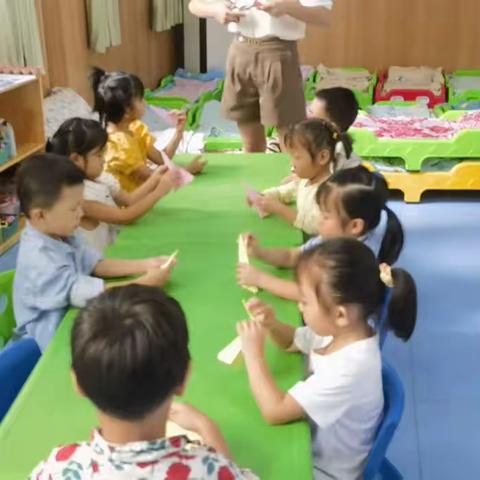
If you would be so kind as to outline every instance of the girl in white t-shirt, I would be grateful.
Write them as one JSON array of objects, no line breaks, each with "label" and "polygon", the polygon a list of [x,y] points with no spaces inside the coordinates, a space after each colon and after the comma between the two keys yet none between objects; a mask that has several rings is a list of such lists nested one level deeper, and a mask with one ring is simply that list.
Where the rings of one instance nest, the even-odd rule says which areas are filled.
[{"label": "girl in white t-shirt", "polygon": [[[405,270],[384,268],[380,270],[375,257],[369,248],[357,240],[349,238],[338,238],[327,241],[301,255],[297,268],[297,275],[301,291],[300,307],[306,326],[298,328],[278,321],[272,308],[256,299],[252,299],[247,305],[254,320],[239,323],[237,329],[240,337],[251,389],[264,419],[271,424],[282,424],[305,418],[309,418],[312,428],[312,446],[315,479],[360,480],[383,412],[383,399],[380,350],[378,336],[369,324],[369,318],[381,305],[388,285],[392,292],[388,308],[388,322],[397,335],[408,340],[414,329],[416,318],[416,288],[413,279]],[[292,352],[301,352],[308,356],[309,375],[285,392],[279,388],[271,374],[264,355],[264,344],[266,333],[282,349]]]},{"label": "girl in white t-shirt", "polygon": [[[350,236],[358,239],[371,248],[380,263],[395,264],[402,250],[404,239],[403,229],[397,215],[387,206],[388,188],[383,176],[371,172],[362,165],[354,168],[339,170],[323,183],[315,194],[316,203],[321,213],[318,226],[319,236],[313,238],[301,247],[285,248],[266,248],[260,247],[254,235],[246,233],[248,253],[252,257],[279,268],[294,268],[301,252],[319,244],[324,239],[342,236]],[[297,283],[265,272],[252,265],[238,264],[238,280],[241,285],[255,286],[266,290],[280,297],[292,300],[299,300],[299,291]]]},{"label": "girl in white t-shirt", "polygon": [[85,172],[86,178],[84,182],[84,201],[82,206],[84,214],[81,224],[80,231],[87,243],[101,252],[109,245],[115,241],[120,225],[129,224],[138,219],[151,209],[158,201],[172,190],[178,184],[178,173],[174,171],[166,171],[166,167],[159,167],[143,185],[133,192],[129,193],[122,190],[117,180],[111,175],[103,171],[104,161],[103,153],[108,139],[108,134],[98,121],[79,118],[73,118],[64,122],[47,144],[47,151],[69,157],[77,166]]}]

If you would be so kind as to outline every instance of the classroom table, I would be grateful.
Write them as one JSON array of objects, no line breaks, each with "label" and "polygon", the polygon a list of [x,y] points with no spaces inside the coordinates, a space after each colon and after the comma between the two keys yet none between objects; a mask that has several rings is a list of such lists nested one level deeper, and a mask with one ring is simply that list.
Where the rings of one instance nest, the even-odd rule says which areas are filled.
[{"label": "classroom table", "polygon": [[[277,218],[260,219],[254,210],[248,208],[245,201],[245,186],[246,182],[260,189],[278,183],[289,171],[287,158],[281,155],[208,155],[209,164],[205,173],[196,178],[192,184],[166,197],[140,221],[123,229],[116,244],[108,250],[108,257],[139,258],[158,255],[167,255],[179,248],[178,262],[166,291],[180,300],[188,320],[192,361],[192,375],[187,388],[185,399],[204,411],[219,424],[238,464],[251,469],[263,480],[308,479],[312,477],[309,428],[305,421],[282,426],[268,426],[261,416],[251,393],[244,364],[229,367],[216,359],[217,353],[236,336],[235,323],[247,317],[240,300],[249,298],[250,293],[236,285],[237,237],[240,232],[251,231],[256,233],[264,246],[292,246],[301,244],[301,234]],[[0,427],[0,480],[24,480],[33,467],[57,445],[85,440],[96,423],[95,411],[89,402],[74,393],[69,372],[70,361],[69,338],[74,312],[69,312],[48,348]],[[287,389],[304,376],[304,369],[301,355],[282,352],[267,340],[267,357],[276,381],[283,389]],[[300,319],[296,305],[261,292],[259,296],[276,306],[280,320],[299,325]]]}]

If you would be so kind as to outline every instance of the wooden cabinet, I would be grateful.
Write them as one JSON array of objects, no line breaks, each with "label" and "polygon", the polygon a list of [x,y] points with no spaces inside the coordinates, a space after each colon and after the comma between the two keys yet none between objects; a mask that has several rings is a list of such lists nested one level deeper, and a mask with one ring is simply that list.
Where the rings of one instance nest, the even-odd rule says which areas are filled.
[{"label": "wooden cabinet", "polygon": [[[0,173],[9,169],[31,155],[43,151],[45,142],[42,87],[40,78],[27,75],[16,83],[4,86],[0,81],[0,117],[8,121],[13,127],[15,135],[17,150],[17,155],[5,163],[0,165]],[[2,254],[17,242],[24,224],[24,220],[20,218],[20,226],[18,232],[0,244],[0,255]]]}]

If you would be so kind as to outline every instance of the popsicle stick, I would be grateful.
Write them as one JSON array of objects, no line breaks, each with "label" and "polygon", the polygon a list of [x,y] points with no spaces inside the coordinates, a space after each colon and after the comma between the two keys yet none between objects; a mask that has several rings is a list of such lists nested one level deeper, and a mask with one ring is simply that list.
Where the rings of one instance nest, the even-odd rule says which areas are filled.
[{"label": "popsicle stick", "polygon": [[166,269],[170,267],[170,266],[177,256],[179,252],[179,250],[177,250],[172,254],[171,254],[167,261],[162,267],[164,269]]},{"label": "popsicle stick", "polygon": [[[250,264],[247,248],[244,236],[241,233],[238,238],[238,262],[241,263],[246,264]],[[254,294],[258,293],[258,288],[253,286],[243,285],[242,286],[242,287]]]}]

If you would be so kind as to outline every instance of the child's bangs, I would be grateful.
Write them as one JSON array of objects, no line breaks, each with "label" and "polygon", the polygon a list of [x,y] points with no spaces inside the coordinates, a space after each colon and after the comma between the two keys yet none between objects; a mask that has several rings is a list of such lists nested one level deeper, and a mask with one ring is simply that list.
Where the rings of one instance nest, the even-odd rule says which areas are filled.
[{"label": "child's bangs", "polygon": [[317,194],[317,203],[321,212],[334,212],[343,222],[348,222],[350,218],[344,207],[345,203],[345,199],[346,189],[338,186],[327,181],[319,187]]}]

